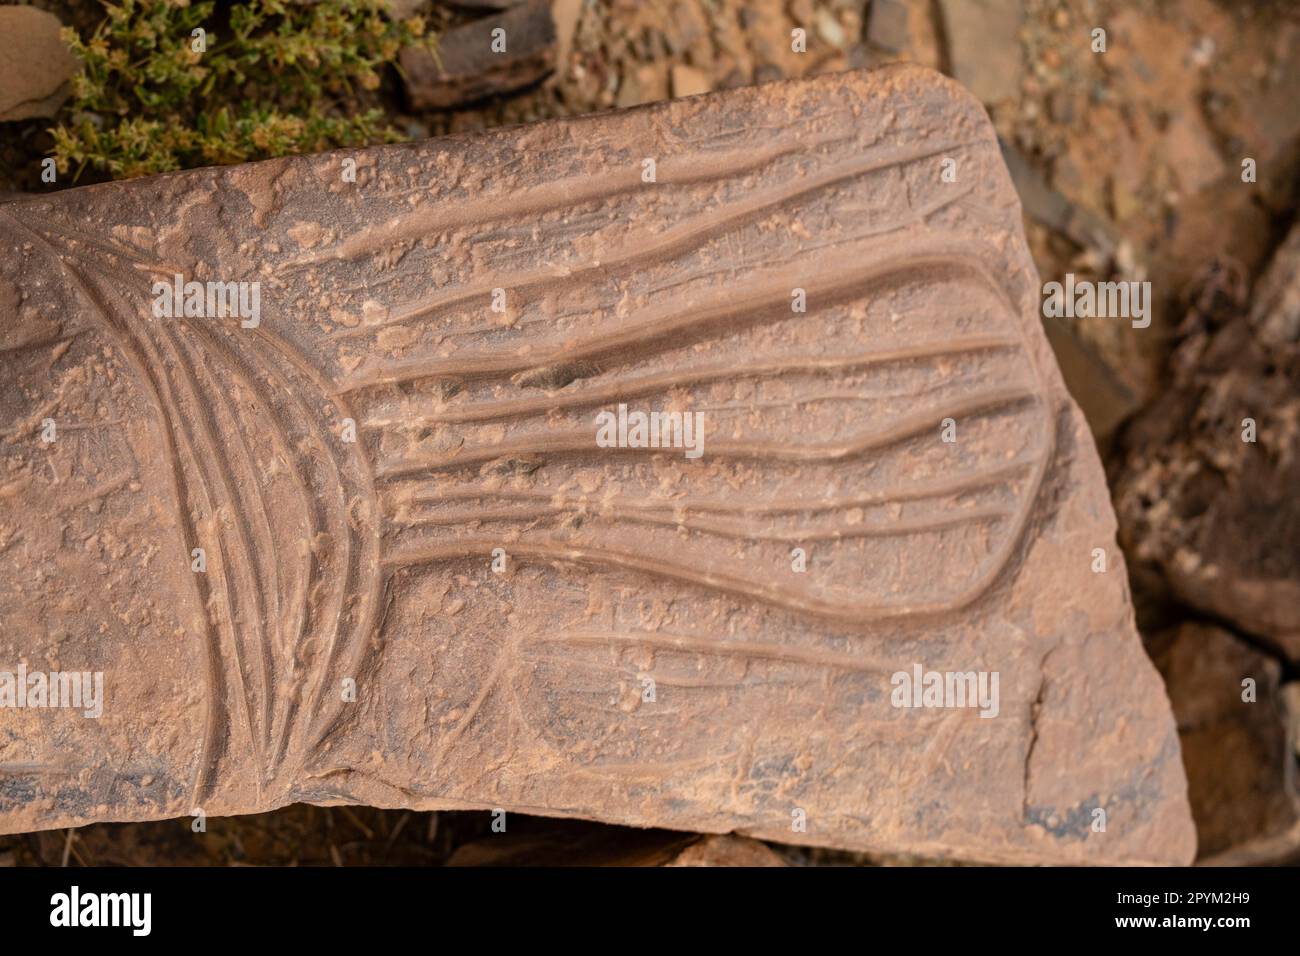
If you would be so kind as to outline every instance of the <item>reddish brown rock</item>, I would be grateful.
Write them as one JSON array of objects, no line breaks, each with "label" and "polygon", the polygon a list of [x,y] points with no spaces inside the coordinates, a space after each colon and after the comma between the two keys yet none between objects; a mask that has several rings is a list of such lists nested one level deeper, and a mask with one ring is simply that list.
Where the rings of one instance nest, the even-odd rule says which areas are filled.
[{"label": "reddish brown rock", "polygon": [[[1117,428],[1141,407],[1140,398],[1125,380],[1116,356],[1105,354],[1091,345],[1073,321],[1056,316],[1043,316],[1044,329],[1067,387],[1083,412],[1098,443],[1106,448]],[[1026,216],[1069,239],[1082,248],[1098,249],[1103,255],[1114,256],[1119,239],[1111,226],[1089,211],[1073,203],[1049,184],[1045,178],[1018,149],[1003,141],[1002,153]]]},{"label": "reddish brown rock", "polygon": [[1116,500],[1129,553],[1164,578],[1181,599],[1273,644],[1300,663],[1300,460],[1300,228],[1295,228],[1255,290],[1249,314],[1190,316],[1190,328],[1172,358],[1172,387],[1126,432],[1125,459],[1116,484]]},{"label": "reddish brown rock", "polygon": [[77,61],[60,37],[61,23],[53,14],[28,6],[0,6],[0,122],[53,116],[70,94],[70,82],[77,69]]},{"label": "reddish brown rock", "polygon": [[909,12],[906,3],[901,0],[877,0],[870,4],[866,35],[868,42],[877,47],[891,53],[899,53],[907,49],[909,40]]},{"label": "reddish brown rock", "polygon": [[758,841],[733,834],[705,836],[693,842],[664,865],[671,867],[784,867],[786,862],[768,846]]},{"label": "reddish brown rock", "polygon": [[1018,34],[1025,16],[1023,5],[1019,0],[939,0],[937,7],[942,15],[942,27],[952,74],[983,102],[992,104],[1015,99],[1019,96],[1022,70],[1021,51]]},{"label": "reddish brown rock", "polygon": [[557,38],[549,0],[527,0],[498,15],[483,18],[446,31],[438,39],[435,53],[423,47],[414,47],[401,51],[400,64],[409,97],[414,108],[450,108],[513,92],[539,82],[555,70]]},{"label": "reddish brown rock", "polygon": [[1212,863],[1279,863],[1300,855],[1300,795],[1296,791],[1297,758],[1295,733],[1280,683],[1279,663],[1246,645],[1222,629],[1207,625],[1187,624],[1156,639],[1152,655],[1166,682],[1179,729],[1201,858]]},{"label": "reddish brown rock", "polygon": [[[1162,685],[1137,640],[1100,463],[1041,332],[1038,280],[1024,245],[1018,205],[982,107],[942,76],[907,67],[769,86],[469,137],[207,170],[64,192],[0,206],[0,423],[5,428],[0,517],[0,660],[38,671],[104,672],[103,716],[90,720],[66,708],[9,709],[0,716],[0,832],[180,815],[245,813],[299,801],[437,809],[492,808],[858,850],[993,862],[1185,863],[1195,850],[1176,733]],[[702,416],[703,447],[602,447],[596,426],[619,408]],[[260,282],[259,307],[224,316],[155,314],[175,276],[194,282]],[[902,695],[915,668],[950,677],[939,697]]]},{"label": "reddish brown rock", "polygon": [[787,865],[777,853],[761,842],[732,834],[700,835],[661,830],[640,830],[605,827],[592,824],[580,825],[578,821],[555,821],[541,827],[531,827],[523,833],[508,831],[487,836],[459,847],[448,862],[448,866],[463,867],[499,866],[700,867],[781,867]]}]

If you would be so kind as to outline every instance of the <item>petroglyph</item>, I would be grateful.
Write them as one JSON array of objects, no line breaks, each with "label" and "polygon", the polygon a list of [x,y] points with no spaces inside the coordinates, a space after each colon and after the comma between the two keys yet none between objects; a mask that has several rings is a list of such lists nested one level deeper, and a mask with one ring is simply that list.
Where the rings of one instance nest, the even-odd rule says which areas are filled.
[{"label": "petroglyph", "polygon": [[[994,135],[980,107],[935,74],[903,69],[770,86],[607,115],[357,153],[354,182],[335,153],[70,191],[0,207],[0,424],[5,430],[0,488],[0,661],[105,673],[103,717],[75,722],[52,712],[0,712],[0,833],[115,819],[254,812],[297,801],[504,809],[992,862],[1186,862],[1194,843],[1170,709],[1135,634],[1100,465],[1038,329],[1038,288]],[[890,707],[890,674],[913,667],[1000,675],[998,715]],[[596,441],[596,416],[625,406],[703,424],[701,450]],[[154,308],[156,283],[258,290],[258,318]],[[941,181],[942,157],[960,158],[962,185]],[[1111,572],[1092,573],[1092,548],[1112,551]],[[1088,828],[1095,801],[1106,800],[1107,831]],[[791,831],[791,808],[806,811],[806,830]]]}]

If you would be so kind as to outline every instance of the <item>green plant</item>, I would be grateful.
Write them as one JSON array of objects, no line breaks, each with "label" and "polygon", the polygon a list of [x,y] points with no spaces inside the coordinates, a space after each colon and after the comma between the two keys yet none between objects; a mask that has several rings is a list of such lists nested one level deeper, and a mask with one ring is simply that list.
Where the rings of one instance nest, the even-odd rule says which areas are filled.
[{"label": "green plant", "polygon": [[384,16],[384,0],[317,0],[311,4],[284,0],[256,0],[234,4],[216,34],[213,0],[124,0],[105,4],[106,17],[87,40],[68,28],[63,35],[83,65],[74,81],[69,120],[52,129],[57,167],[65,173],[76,163],[78,176],[87,165],[120,179],[203,165],[235,163],[294,153],[401,140],[379,108],[357,109],[357,101],[380,86],[380,69],[393,62],[402,46],[432,42],[420,17],[398,22]]}]

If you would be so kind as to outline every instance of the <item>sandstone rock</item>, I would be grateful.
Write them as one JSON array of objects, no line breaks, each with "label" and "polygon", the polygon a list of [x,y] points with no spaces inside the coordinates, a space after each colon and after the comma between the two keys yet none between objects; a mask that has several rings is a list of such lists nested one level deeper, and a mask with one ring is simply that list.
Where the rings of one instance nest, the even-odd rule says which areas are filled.
[{"label": "sandstone rock", "polygon": [[873,0],[870,6],[866,32],[868,42],[874,46],[891,53],[898,53],[907,49],[909,42],[909,19],[908,8],[904,0]]},{"label": "sandstone rock", "polygon": [[1261,278],[1254,289],[1251,310],[1251,325],[1267,349],[1294,349],[1300,345],[1300,225],[1293,227],[1285,240],[1275,253],[1269,268]]},{"label": "sandstone rock", "polygon": [[559,75],[563,76],[569,66],[575,34],[583,12],[583,0],[552,0],[551,12],[556,34],[556,59]]},{"label": "sandstone rock", "polygon": [[459,847],[447,863],[453,867],[510,866],[731,867],[781,867],[786,865],[779,855],[760,841],[731,834],[701,836],[670,831],[575,825],[577,821],[560,821],[520,833],[509,831],[484,837]]},{"label": "sandstone rock", "polygon": [[1280,862],[1300,851],[1300,795],[1295,792],[1297,759],[1280,688],[1279,663],[1245,645],[1223,629],[1207,625],[1186,624],[1154,641],[1153,656],[1166,682],[1178,725],[1201,856],[1212,862]]},{"label": "sandstone rock", "polygon": [[[1195,851],[1177,737],[1159,679],[1134,628],[1102,470],[1039,326],[1039,285],[1022,236],[1019,208],[983,108],[948,80],[917,67],[842,74],[426,143],[217,168],[68,191],[0,206],[0,661],[32,672],[103,672],[103,716],[88,720],[67,707],[0,710],[0,832],[204,813],[210,817],[301,803],[496,809],[806,844],[986,862],[1186,863]],[[612,435],[607,423],[633,414],[678,413],[680,443]],[[165,301],[184,282],[245,283],[215,290],[177,315]],[[243,293],[234,315],[216,308],[215,292]],[[943,182],[943,159],[958,163],[958,183]]]},{"label": "sandstone rock", "polygon": [[[1044,329],[1068,388],[1085,415],[1095,438],[1105,448],[1118,427],[1140,408],[1138,397],[1123,380],[1120,369],[1079,334],[1077,326],[1059,317],[1043,316]],[[1071,201],[1049,185],[1045,179],[1015,147],[1002,141],[1002,153],[1026,216],[1063,235],[1082,248],[1096,250],[1106,258],[1115,255],[1118,241],[1110,225]]]},{"label": "sandstone rock", "polygon": [[732,834],[706,836],[694,841],[664,866],[673,867],[781,867],[786,865],[778,854],[761,842]]},{"label": "sandstone rock", "polygon": [[1213,135],[1201,117],[1195,111],[1185,110],[1177,112],[1170,120],[1164,134],[1164,148],[1171,158],[1170,166],[1183,192],[1189,195],[1207,188],[1226,174],[1227,167],[1214,145]]},{"label": "sandstone rock", "polygon": [[1018,99],[1023,66],[1018,34],[1024,15],[1021,0],[938,0],[952,75],[987,105]]},{"label": "sandstone rock", "polygon": [[438,38],[436,55],[423,47],[404,49],[399,56],[402,73],[412,105],[417,108],[450,108],[513,92],[539,82],[552,72],[556,64],[556,31],[548,0],[529,0],[498,15],[487,17],[447,31]]},{"label": "sandstone rock", "polygon": [[61,23],[53,14],[27,6],[0,6],[0,121],[53,117],[70,93],[69,82],[77,69],[77,61],[59,36]]},{"label": "sandstone rock", "polygon": [[673,95],[679,97],[699,95],[710,91],[710,85],[709,78],[700,71],[684,65],[679,64],[672,67],[671,76]]},{"label": "sandstone rock", "polygon": [[428,0],[387,0],[386,5],[391,16],[396,19],[407,19],[424,11]]},{"label": "sandstone rock", "polygon": [[1126,456],[1115,488],[1128,552],[1163,575],[1180,598],[1278,646],[1294,661],[1300,661],[1300,546],[1300,386],[1300,307],[1300,230],[1295,230],[1256,289],[1256,304],[1249,316],[1233,316],[1218,326],[1193,329],[1174,354],[1172,387],[1132,425],[1125,439]]}]

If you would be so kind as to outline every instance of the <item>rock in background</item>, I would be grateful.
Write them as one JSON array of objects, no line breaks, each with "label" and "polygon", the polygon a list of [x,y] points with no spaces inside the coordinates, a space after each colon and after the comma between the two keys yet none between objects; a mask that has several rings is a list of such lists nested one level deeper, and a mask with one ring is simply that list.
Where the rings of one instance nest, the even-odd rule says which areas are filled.
[{"label": "rock in background", "polygon": [[1296,790],[1297,764],[1295,729],[1298,684],[1282,685],[1280,663],[1214,625],[1189,623],[1158,636],[1152,643],[1152,655],[1166,682],[1178,725],[1193,811],[1198,827],[1198,850],[1201,861],[1220,864],[1279,863],[1300,859],[1300,794]]},{"label": "rock in background", "polygon": [[517,91],[539,82],[553,71],[556,60],[556,33],[549,0],[527,0],[497,15],[475,20],[448,30],[439,39],[435,49],[412,48],[402,51],[401,66],[411,104],[417,109],[458,107]]},{"label": "rock in background", "polygon": [[783,867],[787,863],[778,853],[760,841],[735,835],[701,835],[662,830],[640,830],[628,828],[610,828],[573,821],[539,821],[540,825],[530,825],[521,833],[498,833],[461,845],[446,863],[454,867],[477,866],[719,867]]},{"label": "rock in background", "polygon": [[60,37],[61,23],[57,17],[47,12],[28,6],[0,6],[0,122],[53,117],[70,94],[69,82],[77,69],[77,62]]},{"label": "rock in background", "polygon": [[1124,458],[1114,490],[1124,546],[1135,562],[1165,581],[1179,600],[1251,634],[1285,654],[1293,663],[1300,662],[1300,429],[1300,229],[1296,229],[1280,250],[1256,292],[1254,307],[1248,311],[1207,298],[1187,315],[1182,339],[1171,362],[1172,386],[1130,427],[1123,440]]}]

